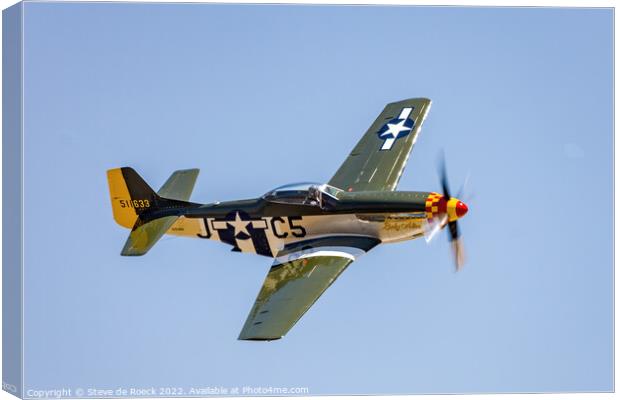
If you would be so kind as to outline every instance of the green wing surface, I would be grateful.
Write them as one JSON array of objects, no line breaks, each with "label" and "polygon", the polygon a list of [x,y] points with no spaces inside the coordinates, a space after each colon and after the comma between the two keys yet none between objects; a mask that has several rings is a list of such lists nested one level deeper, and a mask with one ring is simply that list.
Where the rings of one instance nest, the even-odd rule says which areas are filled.
[{"label": "green wing surface", "polygon": [[431,106],[431,100],[424,98],[415,98],[388,104],[367,131],[329,182],[330,185],[349,191],[393,191],[396,187],[421,128],[424,120]]},{"label": "green wing surface", "polygon": [[379,243],[378,239],[363,237],[334,237],[305,241],[290,245],[279,252],[266,278],[239,336],[239,340],[276,340],[285,335],[324,292],[355,259]]},{"label": "green wing surface", "polygon": [[179,170],[174,172],[163,185],[158,192],[159,196],[170,199],[174,199],[184,201],[188,201],[193,190],[197,177],[199,173],[199,169],[189,169],[185,170]]}]

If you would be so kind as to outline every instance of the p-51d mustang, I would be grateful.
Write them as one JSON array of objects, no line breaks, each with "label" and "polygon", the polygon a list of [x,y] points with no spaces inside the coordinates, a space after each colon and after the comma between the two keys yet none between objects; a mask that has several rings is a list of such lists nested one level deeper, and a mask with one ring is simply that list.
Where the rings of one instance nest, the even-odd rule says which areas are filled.
[{"label": "p-51d mustang", "polygon": [[165,234],[216,240],[232,246],[232,251],[255,253],[275,259],[239,336],[240,340],[274,340],[283,337],[350,263],[379,244],[409,240],[424,236],[429,239],[442,228],[448,226],[457,269],[463,264],[463,255],[457,220],[467,212],[467,205],[450,195],[444,166],[441,172],[443,193],[394,191],[431,105],[430,99],[418,98],[388,104],[327,184],[304,183],[279,187],[256,199],[200,204],[188,201],[198,174],[198,169],[175,171],[156,194],[133,169],[128,167],[112,169],[107,172],[114,218],[118,224],[132,230],[120,255],[142,256]]}]

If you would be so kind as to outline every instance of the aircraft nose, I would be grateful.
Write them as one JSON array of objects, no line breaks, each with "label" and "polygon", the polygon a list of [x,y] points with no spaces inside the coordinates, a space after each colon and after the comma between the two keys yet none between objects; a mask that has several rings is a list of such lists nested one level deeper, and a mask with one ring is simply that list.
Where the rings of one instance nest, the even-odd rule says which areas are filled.
[{"label": "aircraft nose", "polygon": [[456,203],[455,210],[458,218],[460,218],[465,215],[468,211],[468,208],[466,204],[461,201],[459,201]]}]

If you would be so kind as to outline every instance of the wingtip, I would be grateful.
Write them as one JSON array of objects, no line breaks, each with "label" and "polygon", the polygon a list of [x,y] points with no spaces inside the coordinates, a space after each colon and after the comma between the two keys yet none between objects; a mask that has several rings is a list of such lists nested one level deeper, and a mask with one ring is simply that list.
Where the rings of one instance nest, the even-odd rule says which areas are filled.
[{"label": "wingtip", "polygon": [[190,168],[188,169],[184,169],[175,171],[175,172],[184,173],[193,173],[197,174],[201,171],[200,170],[199,168]]},{"label": "wingtip", "polygon": [[242,330],[239,335],[237,339],[239,340],[248,341],[273,341],[282,339],[285,335],[271,337],[258,335],[253,335],[251,334],[253,333]]},{"label": "wingtip", "polygon": [[429,106],[432,102],[433,101],[429,98],[423,97],[416,97],[414,98],[409,98],[396,101],[389,103],[391,105],[398,104],[406,102],[411,102],[415,101],[420,102],[425,102],[429,104]]}]

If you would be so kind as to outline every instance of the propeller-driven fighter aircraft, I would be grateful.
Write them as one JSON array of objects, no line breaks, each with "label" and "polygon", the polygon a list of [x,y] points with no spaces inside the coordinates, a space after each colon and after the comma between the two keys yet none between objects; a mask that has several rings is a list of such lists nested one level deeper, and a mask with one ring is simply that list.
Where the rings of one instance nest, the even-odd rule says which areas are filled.
[{"label": "propeller-driven fighter aircraft", "polygon": [[379,244],[396,242],[424,237],[428,240],[447,224],[457,269],[463,264],[463,253],[457,221],[469,211],[465,204],[450,194],[444,163],[441,172],[442,194],[433,192],[395,191],[396,187],[431,104],[430,99],[416,98],[388,104],[354,148],[328,183],[304,183],[282,186],[268,192],[259,198],[204,204],[189,202],[199,169],[180,170],[173,173],[157,193],[130,167],[112,169],[107,172],[114,218],[117,223],[132,230],[120,254],[126,256],[142,256],[165,234],[215,240],[231,245],[232,251],[254,253],[273,258],[273,263],[239,336],[240,340],[276,340],[284,336],[350,263]]}]

